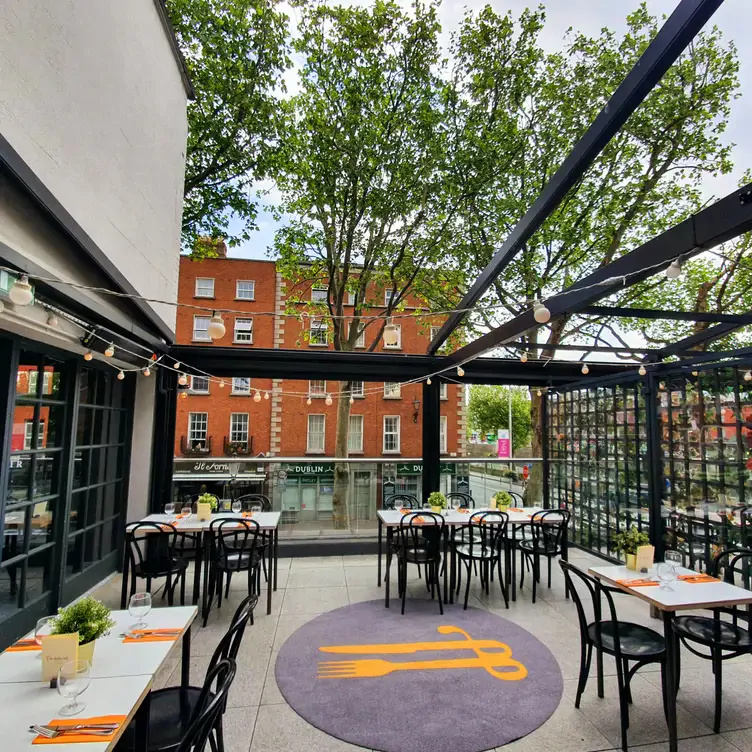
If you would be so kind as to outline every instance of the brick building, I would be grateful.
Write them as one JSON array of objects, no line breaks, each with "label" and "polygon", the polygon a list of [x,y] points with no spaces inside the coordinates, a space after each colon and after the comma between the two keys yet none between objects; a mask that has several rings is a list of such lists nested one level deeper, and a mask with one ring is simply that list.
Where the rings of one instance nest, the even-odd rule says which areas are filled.
[{"label": "brick building", "polygon": [[[311,498],[325,496],[331,484],[331,463],[323,460],[334,456],[338,393],[345,387],[338,382],[230,378],[224,385],[194,377],[178,403],[175,455],[177,468],[186,467],[184,488],[190,493],[198,488],[187,480],[191,475],[221,495],[223,489],[211,481],[214,469],[227,470],[220,458],[232,457],[295,458],[299,463],[286,474],[305,476]],[[178,343],[239,347],[251,350],[259,348],[332,348],[314,317],[297,318],[282,316],[289,301],[325,299],[326,290],[316,286],[295,287],[282,278],[274,262],[227,258],[222,247],[220,258],[195,261],[181,256],[178,300],[183,303],[244,312],[223,315],[227,334],[212,342],[206,331],[211,314],[179,307],[176,330]],[[350,414],[349,457],[378,460],[381,476],[385,461],[393,461],[395,488],[417,492],[420,475],[414,470],[400,479],[399,460],[422,457],[421,414],[422,385],[404,385],[354,381]],[[459,385],[444,382],[441,387],[441,448],[446,459],[466,455],[464,391]],[[425,354],[433,326],[415,318],[398,319],[399,341],[392,348],[379,341],[377,351]],[[248,476],[248,490],[269,492],[269,469],[256,462]],[[306,493],[289,478],[281,494],[303,504]],[[358,344],[366,351],[377,331],[374,325],[365,331]],[[373,300],[382,299],[385,293],[374,290]],[[219,472],[216,479],[226,481],[225,473]]]}]

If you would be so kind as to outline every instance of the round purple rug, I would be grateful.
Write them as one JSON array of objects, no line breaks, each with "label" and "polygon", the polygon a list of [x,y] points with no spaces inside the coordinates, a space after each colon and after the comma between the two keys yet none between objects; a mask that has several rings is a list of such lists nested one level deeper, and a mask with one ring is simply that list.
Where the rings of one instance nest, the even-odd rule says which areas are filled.
[{"label": "round purple rug", "polygon": [[498,747],[528,734],[545,722],[556,709],[562,694],[562,676],[555,657],[538,639],[516,624],[481,609],[448,607],[442,617],[435,601],[411,600],[403,617],[397,608],[386,609],[380,600],[354,604],[325,613],[302,626],[283,645],[275,666],[277,684],[286,700],[299,715],[320,730],[345,741],[381,752],[480,752]]}]

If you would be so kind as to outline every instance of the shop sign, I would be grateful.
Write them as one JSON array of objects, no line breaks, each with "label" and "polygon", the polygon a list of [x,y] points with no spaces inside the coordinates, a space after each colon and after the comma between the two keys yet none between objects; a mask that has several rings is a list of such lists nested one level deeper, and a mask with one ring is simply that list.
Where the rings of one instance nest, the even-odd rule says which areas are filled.
[{"label": "shop sign", "polygon": [[[230,462],[223,462],[198,460],[196,461],[175,461],[173,475],[187,475],[200,474],[205,475],[210,474],[225,475],[230,474]],[[247,463],[239,463],[238,476],[247,473],[264,473],[263,467],[255,464],[251,465]]]},{"label": "shop sign", "polygon": [[[423,463],[397,463],[396,468],[396,474],[402,476],[417,475],[421,475],[423,471]],[[440,465],[440,474],[451,475],[456,474],[456,463],[442,463]]]},{"label": "shop sign", "polygon": [[290,464],[286,466],[286,477],[301,477],[322,475],[324,474],[331,475],[333,471],[331,463],[319,463],[315,464]]}]

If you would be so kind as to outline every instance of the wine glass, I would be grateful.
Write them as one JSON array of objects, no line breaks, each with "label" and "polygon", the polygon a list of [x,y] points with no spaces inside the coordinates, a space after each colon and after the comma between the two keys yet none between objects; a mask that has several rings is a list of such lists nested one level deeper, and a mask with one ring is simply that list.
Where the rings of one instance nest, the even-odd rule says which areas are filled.
[{"label": "wine glass", "polygon": [[459,510],[461,507],[461,499],[457,497],[453,497],[451,500],[451,508],[454,510]]},{"label": "wine glass", "polygon": [[59,714],[65,717],[76,715],[85,709],[86,704],[76,700],[89,686],[91,678],[91,666],[87,660],[75,660],[64,663],[58,671],[57,686],[58,693],[63,697],[69,698],[70,702],[60,709]]},{"label": "wine glass", "polygon": [[175,504],[172,502],[167,502],[169,503],[165,504],[164,510],[166,515],[171,516],[175,513]]},{"label": "wine glass", "polygon": [[431,505],[428,501],[424,501],[426,502],[423,502],[422,507],[423,510],[431,510]]},{"label": "wine glass", "polygon": [[183,515],[187,517],[191,515],[192,513],[192,508],[190,504],[185,504],[181,509],[181,515]]},{"label": "wine glass", "polygon": [[[52,633],[53,624],[55,617],[53,616],[46,616],[39,619],[36,624],[34,634],[34,638],[37,645],[42,647],[42,638]],[[40,651],[37,656],[41,660],[41,652]]]},{"label": "wine glass", "polygon": [[671,550],[665,552],[664,557],[664,561],[669,564],[673,566],[675,572],[682,563],[682,558],[680,552]]},{"label": "wine glass", "polygon": [[131,630],[142,629],[147,625],[143,618],[150,612],[152,605],[152,598],[150,593],[137,593],[131,596],[129,604],[129,614],[138,620],[131,628]]},{"label": "wine glass", "polygon": [[656,572],[661,584],[659,588],[660,590],[669,591],[673,591],[673,588],[669,584],[677,579],[677,574],[673,565],[665,561],[657,564]]},{"label": "wine glass", "polygon": [[240,501],[236,500],[232,502],[232,512],[236,514],[240,514],[242,510],[242,505]]}]

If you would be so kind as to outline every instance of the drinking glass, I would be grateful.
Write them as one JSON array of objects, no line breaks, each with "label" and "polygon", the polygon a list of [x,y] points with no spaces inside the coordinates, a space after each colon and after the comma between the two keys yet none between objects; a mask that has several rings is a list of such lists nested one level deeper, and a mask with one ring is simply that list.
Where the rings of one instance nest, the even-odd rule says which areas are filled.
[{"label": "drinking glass", "polygon": [[427,501],[422,504],[422,509],[427,510],[431,510],[431,504]]},{"label": "drinking glass", "polygon": [[166,515],[171,516],[174,514],[175,510],[175,504],[172,502],[168,502],[165,506],[164,510]]},{"label": "drinking glass", "polygon": [[664,561],[669,564],[673,566],[674,570],[681,566],[682,562],[682,558],[680,552],[671,550],[672,551],[666,551],[664,555]]},{"label": "drinking glass", "polygon": [[232,506],[232,512],[236,514],[240,514],[242,510],[242,505],[240,501],[233,501]]},{"label": "drinking glass", "polygon": [[187,504],[181,508],[181,515],[190,516],[192,513],[192,509],[191,505]]},{"label": "drinking glass", "polygon": [[659,589],[666,591],[673,591],[673,588],[669,584],[677,579],[677,574],[673,565],[664,561],[657,564],[656,572],[661,584]]},{"label": "drinking glass", "polygon": [[461,508],[461,501],[458,497],[453,497],[451,500],[451,507],[453,510],[457,510]]},{"label": "drinking glass", "polygon": [[150,611],[152,607],[152,598],[150,593],[137,593],[131,596],[129,604],[129,614],[139,620],[131,628],[131,630],[141,629],[147,626],[144,618]]},{"label": "drinking glass", "polygon": [[[42,638],[50,634],[51,635],[54,618],[54,616],[46,616],[39,619],[36,624],[34,635],[35,642],[41,647],[42,643]],[[39,652],[37,658],[41,659],[41,652]]]},{"label": "drinking glass", "polygon": [[67,698],[71,701],[59,710],[59,715],[66,717],[76,715],[85,709],[86,704],[77,701],[78,696],[84,692],[90,685],[90,676],[91,668],[89,662],[85,660],[75,660],[64,663],[58,671],[57,686],[58,693],[63,697]]}]

